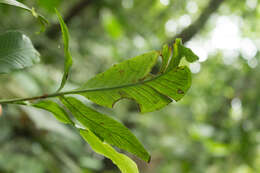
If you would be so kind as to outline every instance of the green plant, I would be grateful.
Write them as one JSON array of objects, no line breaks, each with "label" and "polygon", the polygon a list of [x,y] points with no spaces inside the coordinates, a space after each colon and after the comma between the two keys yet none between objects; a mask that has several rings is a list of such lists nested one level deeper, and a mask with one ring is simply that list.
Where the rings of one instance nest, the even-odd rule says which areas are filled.
[{"label": "green plant", "polygon": [[[138,172],[137,166],[131,159],[124,155],[117,152],[111,145],[127,151],[137,156],[147,162],[149,162],[151,157],[147,151],[133,134],[122,124],[106,115],[100,113],[84,104],[76,98],[66,96],[76,94],[81,95],[99,105],[110,108],[119,100],[125,98],[132,99],[137,102],[142,113],[155,111],[164,107],[169,104],[172,100],[178,101],[186,94],[191,85],[191,74],[189,70],[186,66],[180,66],[181,58],[185,57],[188,62],[195,62],[198,58],[190,49],[183,46],[180,38],[176,40],[172,48],[166,44],[161,51],[152,51],[138,56],[125,61],[112,67],[104,72],[97,75],[89,80],[79,88],[71,91],[61,91],[66,84],[72,64],[72,57],[69,48],[69,33],[67,27],[58,11],[56,10],[63,36],[65,58],[64,73],[60,86],[56,92],[27,98],[20,98],[0,100],[0,104],[18,104],[36,107],[51,112],[57,119],[63,123],[71,125],[76,128],[84,139],[88,142],[95,152],[99,153],[112,160],[119,168],[124,173],[131,173]],[[5,73],[31,66],[35,63],[39,61],[39,53],[33,46],[29,38],[20,32],[14,31],[10,31],[0,35],[0,73]],[[47,23],[46,19],[26,6],[13,0],[1,0],[0,3],[16,6],[31,12],[37,18],[43,23]],[[155,74],[151,74],[152,68],[157,64],[159,56],[163,58],[159,71]],[[78,121],[82,126],[77,126]],[[49,100],[53,98],[58,100]]]}]

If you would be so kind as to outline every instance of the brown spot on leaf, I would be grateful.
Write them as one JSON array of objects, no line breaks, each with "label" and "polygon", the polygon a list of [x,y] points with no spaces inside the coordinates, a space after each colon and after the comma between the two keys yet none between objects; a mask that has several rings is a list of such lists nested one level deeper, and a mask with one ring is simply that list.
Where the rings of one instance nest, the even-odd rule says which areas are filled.
[{"label": "brown spot on leaf", "polygon": [[137,82],[135,78],[134,80],[131,81],[134,83],[136,83]]},{"label": "brown spot on leaf", "polygon": [[122,76],[124,72],[124,70],[120,69],[122,70],[119,70],[119,72]]},{"label": "brown spot on leaf", "polygon": [[177,92],[179,94],[184,94],[184,91],[180,89],[178,89]]},{"label": "brown spot on leaf", "polygon": [[104,123],[102,122],[100,122],[100,125],[104,125]]},{"label": "brown spot on leaf", "polygon": [[121,91],[118,91],[118,93],[121,97],[125,97],[126,96],[125,92]]},{"label": "brown spot on leaf", "polygon": [[140,79],[137,80],[140,82],[141,82],[145,80],[146,78],[146,76]]}]

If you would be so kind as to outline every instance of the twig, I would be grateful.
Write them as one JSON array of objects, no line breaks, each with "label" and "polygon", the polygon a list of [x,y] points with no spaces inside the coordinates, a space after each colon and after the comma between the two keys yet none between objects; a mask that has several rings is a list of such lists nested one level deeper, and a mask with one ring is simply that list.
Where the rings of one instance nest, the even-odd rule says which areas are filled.
[{"label": "twig", "polygon": [[110,90],[118,89],[128,87],[134,86],[145,83],[146,82],[152,81],[160,77],[165,74],[162,74],[150,79],[143,81],[141,81],[136,83],[123,85],[111,87],[103,88],[85,89],[79,90],[75,90],[63,92],[61,92],[50,94],[46,94],[39,96],[30,97],[24,98],[18,98],[10,99],[0,100],[0,104],[8,104],[21,102],[26,101],[38,100],[43,99],[57,97],[72,94],[77,94],[91,92],[103,91]]},{"label": "twig", "polygon": [[202,12],[198,19],[192,24],[188,27],[184,29],[181,33],[177,34],[174,38],[169,41],[170,44],[172,45],[174,42],[176,38],[182,38],[183,43],[184,43],[188,41],[202,29],[206,23],[211,15],[215,12],[217,11],[217,10],[220,6],[223,1],[224,3],[224,0],[210,0],[209,4],[208,5]]}]

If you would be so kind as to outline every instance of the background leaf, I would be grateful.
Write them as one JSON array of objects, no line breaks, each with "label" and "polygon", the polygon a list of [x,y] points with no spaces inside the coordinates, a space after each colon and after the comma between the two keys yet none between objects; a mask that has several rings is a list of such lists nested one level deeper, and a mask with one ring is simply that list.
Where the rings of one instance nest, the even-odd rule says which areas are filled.
[{"label": "background leaf", "polygon": [[63,88],[68,78],[70,68],[71,68],[73,62],[72,61],[72,57],[70,53],[69,46],[69,33],[68,29],[59,12],[55,9],[58,17],[62,33],[63,40],[64,46],[65,61],[64,66],[64,73],[63,75],[61,84],[58,90],[59,91]]},{"label": "background leaf", "polygon": [[0,73],[8,73],[15,70],[20,69],[31,66],[36,63],[40,61],[40,55],[34,47],[30,39],[25,35],[21,33],[16,31],[11,31],[13,32],[7,32],[3,34],[0,35]]},{"label": "background leaf", "polygon": [[136,164],[128,157],[127,156],[117,152],[116,150],[109,145],[103,142],[97,137],[90,130],[86,130],[80,129],[80,133],[82,137],[86,140],[95,152],[105,156],[106,157],[112,160],[114,164],[116,164],[118,167],[122,172],[123,173],[137,173],[139,172]]},{"label": "background leaf", "polygon": [[147,162],[151,161],[150,160],[150,156],[148,153],[134,135],[125,126],[113,119],[106,115],[100,113],[84,105],[83,103],[76,99],[72,97],[67,97],[65,98],[61,98],[62,102],[71,112],[80,123],[89,129],[93,132],[99,137],[103,140],[107,141],[106,142],[119,148],[130,152],[136,155],[141,158]]},{"label": "background leaf", "polygon": [[31,10],[29,7],[22,3],[15,0],[0,0],[0,4],[4,4],[9,5],[23,9],[32,13],[32,15],[38,19],[39,19],[39,20],[42,25],[42,31],[44,31],[46,26],[47,24],[48,26],[48,21],[45,17],[40,14],[36,13],[36,12],[33,7]]}]

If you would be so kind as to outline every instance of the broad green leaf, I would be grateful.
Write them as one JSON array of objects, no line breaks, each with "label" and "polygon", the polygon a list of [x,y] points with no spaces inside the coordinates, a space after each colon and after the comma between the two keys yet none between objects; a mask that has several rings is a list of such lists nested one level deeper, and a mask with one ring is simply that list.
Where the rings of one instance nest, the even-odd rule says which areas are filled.
[{"label": "broad green leaf", "polygon": [[139,173],[137,166],[134,161],[133,162],[130,158],[123,154],[119,153],[112,147],[110,145],[103,142],[93,133],[89,130],[79,129],[81,135],[89,144],[95,152],[105,156],[106,157],[112,160],[114,164],[118,166],[118,167],[122,173]]},{"label": "broad green leaf", "polygon": [[62,33],[63,40],[64,44],[65,63],[64,64],[64,72],[61,84],[58,90],[59,91],[63,88],[68,78],[69,72],[73,62],[72,61],[72,57],[69,48],[69,33],[68,29],[59,12],[55,9],[57,14],[61,29]]},{"label": "broad green leaf", "polygon": [[55,102],[54,102],[50,100],[44,100],[40,101],[36,103],[35,103],[31,105],[37,108],[43,109],[52,113],[53,113],[53,114],[57,119],[63,123],[68,124],[74,125],[73,121],[71,120],[65,110]]},{"label": "broad green leaf", "polygon": [[[153,52],[147,53],[128,60],[116,65],[104,72],[94,77],[85,83],[78,91],[83,91],[78,93],[84,96],[97,104],[111,108],[117,101],[123,98],[134,99],[139,105],[141,112],[151,112],[162,108],[167,105],[172,101],[170,98],[174,99],[176,101],[180,100],[186,93],[190,87],[191,83],[191,73],[187,67],[178,67],[173,70],[168,70],[167,72],[158,74],[157,76],[152,77],[148,77],[152,68],[155,64],[159,56],[159,52]],[[179,66],[179,61],[177,61],[176,66]]]},{"label": "broad green leaf", "polygon": [[100,138],[110,144],[130,152],[143,159],[144,161],[149,162],[150,156],[148,153],[134,135],[122,124],[106,115],[100,113],[90,108],[85,105],[80,101],[72,97],[60,97],[62,102],[70,111],[77,120],[83,125],[89,129],[94,133]]},{"label": "broad green leaf", "polygon": [[16,31],[11,31],[13,32],[7,32],[3,34],[0,35],[0,73],[9,73],[9,72],[31,66],[36,63],[39,62],[40,58],[39,59],[40,55],[38,52],[34,47],[30,39],[25,35],[21,33]]},{"label": "broad green leaf", "polygon": [[15,0],[0,0],[0,4],[4,4],[20,8],[30,12],[35,18],[37,18],[42,25],[42,31],[46,30],[45,29],[45,26],[48,25],[48,21],[49,20],[45,19],[45,17],[40,14],[36,13],[36,12],[33,7],[31,10],[29,7],[22,3]]}]

